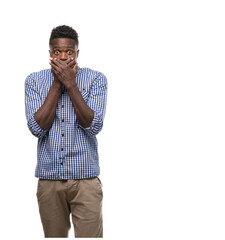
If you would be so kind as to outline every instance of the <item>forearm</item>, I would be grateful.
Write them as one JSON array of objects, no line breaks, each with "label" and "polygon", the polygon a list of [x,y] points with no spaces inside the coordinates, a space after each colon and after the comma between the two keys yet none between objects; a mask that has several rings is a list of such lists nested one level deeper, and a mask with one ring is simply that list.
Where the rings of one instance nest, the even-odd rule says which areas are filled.
[{"label": "forearm", "polygon": [[94,112],[87,104],[84,100],[76,84],[76,82],[72,87],[68,88],[68,93],[72,102],[77,118],[77,119],[81,126],[82,126],[85,128],[90,127],[94,117]]},{"label": "forearm", "polygon": [[60,83],[55,80],[54,80],[46,98],[44,103],[43,104],[35,114],[34,117],[39,126],[44,130],[50,128],[54,120],[58,100],[61,94],[61,83]]}]

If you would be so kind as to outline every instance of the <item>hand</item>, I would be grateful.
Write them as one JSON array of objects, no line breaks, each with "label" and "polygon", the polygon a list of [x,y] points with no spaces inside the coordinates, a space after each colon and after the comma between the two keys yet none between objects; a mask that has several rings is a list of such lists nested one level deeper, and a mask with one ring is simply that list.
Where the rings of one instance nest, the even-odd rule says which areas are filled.
[{"label": "hand", "polygon": [[73,58],[68,59],[65,61],[63,61],[59,59],[54,59],[50,58],[50,63],[53,74],[56,79],[68,89],[73,88],[75,85],[75,77],[77,72],[77,68],[78,64],[77,61],[72,59]]},{"label": "hand", "polygon": [[[55,75],[55,70],[54,72],[52,66],[51,68],[54,78],[54,84],[56,87],[57,85],[59,89],[61,89],[63,85],[59,80],[57,77],[56,73]],[[51,57],[50,58],[49,64],[51,65],[51,61],[54,59]],[[72,60],[68,59],[65,61],[67,63],[71,61]]]}]

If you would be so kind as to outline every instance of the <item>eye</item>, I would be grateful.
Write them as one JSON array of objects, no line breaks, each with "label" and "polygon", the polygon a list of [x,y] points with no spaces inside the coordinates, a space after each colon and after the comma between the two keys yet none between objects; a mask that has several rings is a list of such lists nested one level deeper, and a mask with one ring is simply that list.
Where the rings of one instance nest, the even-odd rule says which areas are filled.
[{"label": "eye", "polygon": [[72,50],[68,50],[67,53],[68,54],[70,55],[74,53],[73,52]]},{"label": "eye", "polygon": [[54,52],[55,55],[59,55],[60,53],[61,52],[57,50],[55,51]]}]

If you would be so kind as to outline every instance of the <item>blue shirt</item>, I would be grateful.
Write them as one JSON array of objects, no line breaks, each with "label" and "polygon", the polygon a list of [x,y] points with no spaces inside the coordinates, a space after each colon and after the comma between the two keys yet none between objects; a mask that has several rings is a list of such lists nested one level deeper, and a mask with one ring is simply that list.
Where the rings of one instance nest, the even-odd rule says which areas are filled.
[{"label": "blue shirt", "polygon": [[77,120],[75,111],[67,91],[63,86],[56,110],[56,114],[52,126],[46,130],[41,129],[34,117],[34,115],[44,102],[46,98],[54,78],[51,69],[46,69],[39,72],[32,73],[25,79],[25,101],[26,115],[28,127],[32,134],[38,138],[37,155],[37,162],[35,174],[37,178],[54,180],[59,179],[79,179],[95,177],[100,174],[98,150],[98,145],[96,135],[102,130],[106,106],[107,90],[107,78],[100,72],[95,71],[88,68],[82,68],[78,67],[75,80],[84,100],[94,112],[94,118],[90,127],[86,128],[82,127]]}]

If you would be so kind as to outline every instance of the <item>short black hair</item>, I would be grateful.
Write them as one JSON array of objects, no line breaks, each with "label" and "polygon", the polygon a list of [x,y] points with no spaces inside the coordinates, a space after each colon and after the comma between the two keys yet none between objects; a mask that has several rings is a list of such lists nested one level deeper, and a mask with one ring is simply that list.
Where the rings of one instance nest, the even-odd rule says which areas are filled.
[{"label": "short black hair", "polygon": [[50,45],[52,40],[56,38],[67,38],[74,39],[77,46],[77,48],[79,43],[78,38],[78,34],[73,28],[66,25],[62,25],[58,26],[52,29],[52,30],[49,41],[49,45]]}]

